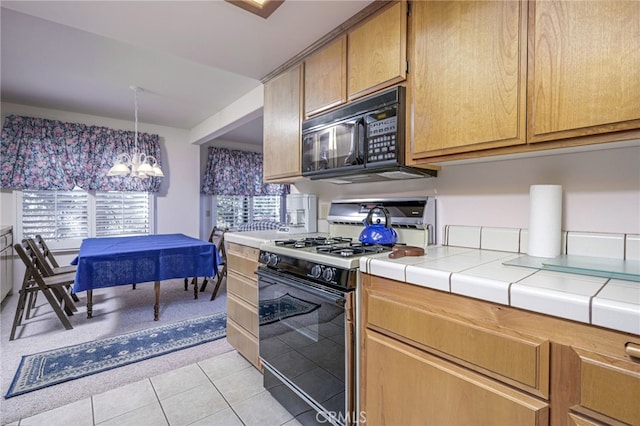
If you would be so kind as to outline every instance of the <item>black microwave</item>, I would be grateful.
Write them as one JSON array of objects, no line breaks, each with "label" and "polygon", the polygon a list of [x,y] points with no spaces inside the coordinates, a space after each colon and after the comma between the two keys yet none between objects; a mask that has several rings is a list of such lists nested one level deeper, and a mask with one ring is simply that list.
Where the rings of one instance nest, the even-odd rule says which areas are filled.
[{"label": "black microwave", "polygon": [[404,137],[405,117],[405,87],[398,86],[302,122],[302,175],[313,180],[320,179],[333,181],[335,183],[352,183],[362,181],[416,178],[435,176],[435,170],[405,167],[404,157],[405,153]]}]

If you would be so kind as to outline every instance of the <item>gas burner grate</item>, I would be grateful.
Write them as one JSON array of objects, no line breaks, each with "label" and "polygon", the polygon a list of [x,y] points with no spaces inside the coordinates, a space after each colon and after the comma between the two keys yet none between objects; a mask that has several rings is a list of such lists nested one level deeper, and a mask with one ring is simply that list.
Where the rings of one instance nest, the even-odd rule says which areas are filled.
[{"label": "gas burner grate", "polygon": [[391,246],[379,245],[369,245],[361,243],[351,243],[346,245],[330,245],[317,247],[315,252],[332,256],[347,257],[351,257],[368,254],[374,254],[386,252],[391,250]]},{"label": "gas burner grate", "polygon": [[298,239],[276,240],[275,243],[276,246],[280,246],[292,248],[304,248],[308,247],[331,246],[339,244],[351,244],[353,238],[341,237],[305,237],[307,238]]}]

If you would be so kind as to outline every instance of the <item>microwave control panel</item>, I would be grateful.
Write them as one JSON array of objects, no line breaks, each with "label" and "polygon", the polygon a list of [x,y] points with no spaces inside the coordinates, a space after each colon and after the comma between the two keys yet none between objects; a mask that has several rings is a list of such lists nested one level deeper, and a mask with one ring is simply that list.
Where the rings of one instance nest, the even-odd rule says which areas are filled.
[{"label": "microwave control panel", "polygon": [[397,159],[396,147],[397,137],[397,117],[393,116],[381,120],[368,123],[367,128],[368,137],[367,140],[367,162],[385,161]]}]

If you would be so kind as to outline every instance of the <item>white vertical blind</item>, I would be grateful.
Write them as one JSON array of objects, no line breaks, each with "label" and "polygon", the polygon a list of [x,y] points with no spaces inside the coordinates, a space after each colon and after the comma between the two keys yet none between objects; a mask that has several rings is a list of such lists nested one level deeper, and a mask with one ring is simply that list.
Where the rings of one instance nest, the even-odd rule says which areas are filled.
[{"label": "white vertical blind", "polygon": [[20,238],[33,238],[39,234],[59,248],[75,248],[84,238],[95,237],[146,235],[151,234],[154,228],[153,207],[153,195],[146,192],[122,192],[118,191],[100,192],[88,192],[76,187],[73,191],[21,191],[21,209],[19,222]]},{"label": "white vertical blind", "polygon": [[24,191],[22,195],[22,238],[33,238],[38,234],[47,239],[56,239],[54,240],[85,238],[89,236],[89,198],[87,192],[78,189],[71,191]]},{"label": "white vertical blind", "polygon": [[281,208],[284,196],[277,195],[273,196],[234,196],[218,195],[216,198],[216,226],[224,228],[234,229],[243,224],[261,220],[266,220],[281,221]]},{"label": "white vertical blind", "polygon": [[252,199],[252,221],[261,220],[266,220],[281,221],[281,210],[280,208],[283,196],[254,196]]},{"label": "white vertical blind", "polygon": [[144,192],[123,192],[111,191],[109,192],[97,192],[95,204],[95,229],[96,237],[139,235],[148,235],[150,231],[149,194]]}]

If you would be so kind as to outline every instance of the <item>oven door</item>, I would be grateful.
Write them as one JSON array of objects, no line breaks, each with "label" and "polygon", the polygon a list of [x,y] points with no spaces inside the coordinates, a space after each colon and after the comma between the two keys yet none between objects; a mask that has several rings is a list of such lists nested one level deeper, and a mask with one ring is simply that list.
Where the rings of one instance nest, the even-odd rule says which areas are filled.
[{"label": "oven door", "polygon": [[265,267],[259,267],[258,274],[260,316],[259,335],[260,357],[264,368],[314,409],[325,416],[333,425],[347,424],[347,415],[354,403],[353,388],[355,376],[353,305],[353,292],[341,292],[304,281]]}]

